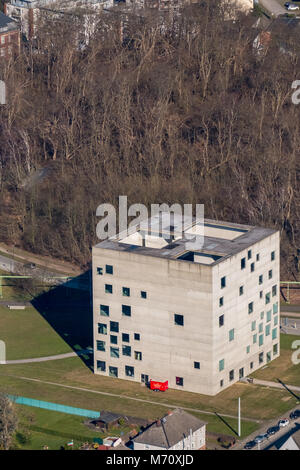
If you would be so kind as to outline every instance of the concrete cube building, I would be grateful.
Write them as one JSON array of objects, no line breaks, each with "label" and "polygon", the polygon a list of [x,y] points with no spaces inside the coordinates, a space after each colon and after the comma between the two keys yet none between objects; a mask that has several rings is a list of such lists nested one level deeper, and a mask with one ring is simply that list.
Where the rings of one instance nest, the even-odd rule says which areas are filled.
[{"label": "concrete cube building", "polygon": [[98,374],[147,383],[150,379],[163,382],[168,380],[170,388],[210,395],[215,395],[275,358],[279,356],[279,265],[280,259],[279,234],[276,230],[204,219],[203,245],[201,249],[187,249],[187,237],[202,231],[200,226],[195,220],[181,232],[175,229],[180,226],[176,214],[172,224],[164,225],[166,218],[162,214],[160,231],[155,232],[152,227],[154,216],[129,235],[120,235],[97,244],[93,249],[94,372]]}]

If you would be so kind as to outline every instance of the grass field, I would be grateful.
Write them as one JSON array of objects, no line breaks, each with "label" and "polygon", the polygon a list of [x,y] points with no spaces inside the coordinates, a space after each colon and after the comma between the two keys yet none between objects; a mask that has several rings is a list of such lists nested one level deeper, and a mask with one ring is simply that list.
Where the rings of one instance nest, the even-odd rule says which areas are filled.
[{"label": "grass field", "polygon": [[70,352],[72,350],[62,337],[56,333],[43,316],[35,308],[27,306],[25,310],[11,310],[5,306],[0,305],[0,324],[1,340],[5,341],[6,345],[6,360],[33,358]]},{"label": "grass field", "polygon": [[[280,356],[275,360],[268,364],[268,366],[253,373],[252,376],[253,377],[265,380],[277,381],[278,378],[287,384],[290,385],[300,386],[300,364],[297,365],[292,363],[292,355],[295,350],[291,348],[294,341],[300,341],[300,337],[298,336],[281,334],[281,342],[280,340],[281,347]],[[300,360],[300,352],[298,356]]]}]

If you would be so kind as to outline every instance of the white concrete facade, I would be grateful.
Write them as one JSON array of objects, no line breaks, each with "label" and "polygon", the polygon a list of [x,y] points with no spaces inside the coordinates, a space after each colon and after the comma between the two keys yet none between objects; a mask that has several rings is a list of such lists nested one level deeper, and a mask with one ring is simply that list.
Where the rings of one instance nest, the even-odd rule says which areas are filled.
[{"label": "white concrete facade", "polygon": [[[226,249],[243,240],[246,248],[231,254],[226,254],[211,264],[153,255],[153,250],[136,246],[134,250],[119,250],[117,241],[99,244],[93,248],[93,286],[94,356],[95,374],[112,375],[111,366],[117,369],[118,378],[140,382],[146,378],[161,381],[168,380],[170,388],[210,395],[214,395],[265,364],[279,355],[279,232],[266,229],[266,233],[261,231],[254,244],[249,244],[248,234],[244,233],[233,241],[226,240]],[[122,305],[130,306],[131,316],[122,314]],[[183,325],[175,324],[175,315],[183,316]],[[117,322],[119,331],[111,331],[110,322]],[[113,274],[106,273],[106,265],[113,267]],[[245,268],[241,270],[241,261],[245,257]],[[225,286],[221,288],[221,280],[225,276]],[[252,313],[247,312],[252,301]],[[209,240],[218,241],[222,244],[222,240],[214,238]],[[100,314],[100,305],[105,307]],[[253,228],[247,226],[249,234]],[[243,294],[239,291],[243,285]]]}]

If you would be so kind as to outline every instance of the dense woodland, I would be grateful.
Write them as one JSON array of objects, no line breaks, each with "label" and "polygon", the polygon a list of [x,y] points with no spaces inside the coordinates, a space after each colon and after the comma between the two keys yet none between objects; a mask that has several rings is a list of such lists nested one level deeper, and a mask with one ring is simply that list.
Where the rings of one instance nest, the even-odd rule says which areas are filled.
[{"label": "dense woodland", "polygon": [[[228,6],[213,0],[184,8],[180,16],[163,18],[157,13],[127,15],[125,20],[118,14],[108,14],[100,16],[94,36],[86,47],[78,47],[81,16],[41,19],[36,41],[23,44],[21,53],[0,70],[8,86],[8,105],[0,107],[0,240],[23,247],[36,253],[47,254],[87,266],[91,258],[91,247],[96,241],[96,207],[103,202],[117,203],[118,195],[128,195],[128,203],[205,203],[205,217],[278,228],[282,236],[282,269],[300,280],[298,261],[300,254],[300,191],[299,187],[300,107],[291,103],[292,81],[300,78],[299,29],[283,25],[274,28],[268,48],[258,56],[253,49],[253,40],[258,35],[253,16],[237,15],[235,21],[229,20]],[[34,170],[46,168],[44,179],[35,181]]]}]

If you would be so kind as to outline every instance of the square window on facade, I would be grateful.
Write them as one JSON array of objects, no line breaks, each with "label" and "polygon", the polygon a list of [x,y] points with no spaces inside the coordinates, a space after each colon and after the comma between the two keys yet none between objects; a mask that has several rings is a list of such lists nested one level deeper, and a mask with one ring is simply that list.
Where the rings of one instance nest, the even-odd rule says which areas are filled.
[{"label": "square window on facade", "polygon": [[259,364],[263,363],[264,361],[264,354],[262,351],[259,355]]},{"label": "square window on facade", "polygon": [[239,369],[239,380],[241,380],[244,376],[244,368],[240,368],[242,369]]},{"label": "square window on facade", "polygon": [[272,279],[272,270],[269,270],[268,273],[268,278],[271,279]]},{"label": "square window on facade", "polygon": [[277,295],[277,285],[273,285],[275,286],[272,286],[272,295],[273,297]]},{"label": "square window on facade", "polygon": [[134,333],[134,340],[139,341],[140,341],[140,334],[138,333]]},{"label": "square window on facade", "polygon": [[110,330],[111,332],[115,332],[118,333],[119,331],[119,323],[114,321],[110,321]]},{"label": "square window on facade", "polygon": [[265,296],[265,304],[271,303],[270,302],[271,298],[270,293],[267,293]]},{"label": "square window on facade", "polygon": [[263,341],[264,335],[262,334],[263,335],[259,335],[259,346],[262,346],[263,345]]},{"label": "square window on facade", "polygon": [[259,261],[260,259],[260,255],[258,252],[256,255],[256,261]]},{"label": "square window on facade", "polygon": [[271,261],[274,261],[275,259],[275,251],[272,251],[271,254]]},{"label": "square window on facade", "polygon": [[103,275],[103,268],[101,267],[97,267],[97,275]]},{"label": "square window on facade", "polygon": [[272,331],[272,340],[277,339],[277,328],[274,328]]},{"label": "square window on facade", "polygon": [[141,374],[141,382],[147,384],[149,381],[149,376],[146,374]]},{"label": "square window on facade", "polygon": [[250,352],[250,348],[249,344],[246,348],[246,354],[249,354]]},{"label": "square window on facade", "polygon": [[278,313],[278,302],[277,302],[273,304],[273,314]]},{"label": "square window on facade", "polygon": [[250,268],[251,272],[254,272],[255,268],[255,263],[251,263]]},{"label": "square window on facade", "polygon": [[136,351],[134,351],[134,356],[136,361],[137,360],[141,361],[142,359],[142,352]]},{"label": "square window on facade", "polygon": [[260,319],[263,320],[264,318],[264,311],[260,313]]},{"label": "square window on facade", "polygon": [[275,316],[274,319],[274,326],[278,325],[278,316]]},{"label": "square window on facade", "polygon": [[183,386],[184,381],[182,377],[176,377],[176,385],[181,386]]},{"label": "square window on facade", "polygon": [[253,369],[254,365],[254,363],[252,362],[250,362],[250,369]]},{"label": "square window on facade", "polygon": [[110,335],[110,340],[111,344],[118,344],[118,337],[115,335]]},{"label": "square window on facade", "polygon": [[220,380],[220,387],[223,387],[224,383],[224,381],[222,380]]},{"label": "square window on facade", "polygon": [[270,335],[270,324],[268,324],[267,326],[266,324],[265,331],[265,335],[268,336]]},{"label": "square window on facade", "polygon": [[113,286],[109,284],[105,284],[105,293],[109,293],[112,294],[113,292]]},{"label": "square window on facade", "polygon": [[113,272],[113,266],[109,265],[106,265],[106,274],[111,274],[112,276]]},{"label": "square window on facade", "polygon": [[266,321],[269,322],[271,321],[272,311],[272,310],[268,311],[267,312],[267,316]]},{"label": "square window on facade", "polygon": [[229,332],[229,341],[235,340],[234,339],[234,329],[231,329]]},{"label": "square window on facade", "polygon": [[196,369],[200,369],[200,362],[195,361],[194,364],[194,368]]},{"label": "square window on facade", "polygon": [[241,269],[245,269],[246,265],[246,258],[242,258],[241,261]]},{"label": "square window on facade", "polygon": [[107,333],[107,325],[102,323],[98,323],[98,334],[101,334],[106,335]]},{"label": "square window on facade", "polygon": [[130,288],[126,287],[123,287],[122,290],[122,295],[125,296],[129,297],[130,295]]},{"label": "square window on facade", "polygon": [[219,362],[219,371],[220,371],[224,370],[225,362],[224,358],[223,360],[222,358]]},{"label": "square window on facade", "polygon": [[105,316],[109,316],[109,306],[105,305],[100,305],[100,315]]},{"label": "square window on facade", "polygon": [[221,288],[225,288],[226,286],[226,276],[225,276],[221,278]]},{"label": "square window on facade", "polygon": [[263,332],[263,323],[260,323],[259,326],[259,331],[260,333]]},{"label": "square window on facade", "polygon": [[126,333],[122,333],[122,342],[130,342],[130,335]]},{"label": "square window on facade", "polygon": [[251,331],[254,331],[256,328],[256,321],[253,321],[251,325]]},{"label": "square window on facade", "polygon": [[244,291],[244,286],[240,286],[239,289],[239,294],[240,296],[243,295]]},{"label": "square window on facade", "polygon": [[274,344],[273,347],[273,355],[277,355],[278,353],[278,344]]},{"label": "square window on facade", "polygon": [[122,348],[122,354],[125,356],[131,356],[131,347],[127,345],[123,345]]},{"label": "square window on facade", "polygon": [[127,305],[122,305],[122,315],[127,316],[131,316],[131,307]]},{"label": "square window on facade", "polygon": [[105,352],[105,341],[102,341],[98,340],[96,344],[97,344],[97,351],[100,351]]},{"label": "square window on facade", "polygon": [[105,372],[106,370],[106,365],[105,361],[98,361],[97,359],[97,371]]},{"label": "square window on facade", "polygon": [[219,307],[222,307],[224,304],[224,298],[222,297],[220,298],[219,299]]},{"label": "square window on facade", "polygon": [[248,260],[251,259],[252,255],[252,251],[250,250],[248,250]]},{"label": "square window on facade", "polygon": [[254,305],[253,302],[250,302],[248,305],[248,314],[254,313],[253,312]]},{"label": "square window on facade", "polygon": [[183,315],[175,314],[174,315],[174,324],[178,326],[184,326],[184,317]]},{"label": "square window on facade", "polygon": [[146,299],[147,297],[147,292],[145,291],[141,291],[141,298]]},{"label": "square window on facade", "polygon": [[271,351],[269,352],[267,352],[266,357],[266,361],[267,363],[271,361]]},{"label": "square window on facade", "polygon": [[114,377],[117,378],[118,376],[118,368],[116,367],[109,366],[109,375],[110,377]]},{"label": "square window on facade", "polygon": [[234,370],[231,370],[229,373],[229,379],[230,381],[234,380]]},{"label": "square window on facade", "polygon": [[119,358],[119,348],[117,347],[110,347],[110,356],[113,358]]},{"label": "square window on facade", "polygon": [[254,334],[253,337],[253,344],[257,343],[257,334]]},{"label": "square window on facade", "polygon": [[105,351],[105,341],[97,341],[97,351]]},{"label": "square window on facade", "polygon": [[259,284],[260,286],[263,282],[263,275],[260,275],[259,278]]},{"label": "square window on facade", "polygon": [[219,316],[219,327],[223,326],[224,324],[224,315],[220,315],[222,316]]},{"label": "square window on facade", "polygon": [[129,377],[134,377],[134,367],[130,366],[125,366],[125,375]]}]

